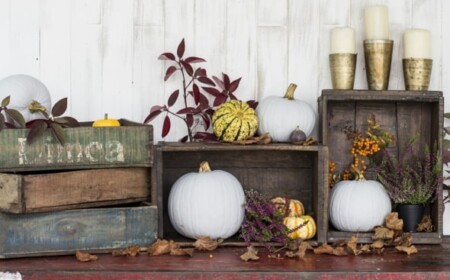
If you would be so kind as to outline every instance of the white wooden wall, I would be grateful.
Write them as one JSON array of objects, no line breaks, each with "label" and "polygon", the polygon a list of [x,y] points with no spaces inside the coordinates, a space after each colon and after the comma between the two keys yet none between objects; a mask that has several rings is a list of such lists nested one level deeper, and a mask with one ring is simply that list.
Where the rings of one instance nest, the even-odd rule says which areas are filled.
[{"label": "white wooden wall", "polygon": [[[450,2],[442,0],[259,0],[0,0],[0,78],[19,73],[29,74],[41,80],[49,89],[54,101],[64,97],[70,98],[68,114],[82,121],[100,119],[106,111],[111,117],[131,119],[142,123],[152,105],[164,103],[168,95],[179,86],[178,79],[163,83],[165,64],[157,59],[162,52],[175,50],[181,39],[186,38],[186,53],[204,58],[208,61],[203,65],[212,74],[228,73],[232,78],[243,77],[237,95],[242,99],[261,99],[269,95],[282,95],[290,81],[299,84],[296,96],[305,100],[317,108],[317,99],[322,89],[331,88],[328,62],[330,30],[338,26],[351,25],[357,32],[358,61],[355,88],[366,89],[362,43],[363,37],[363,8],[372,4],[385,4],[389,7],[390,38],[394,40],[394,55],[389,89],[404,89],[401,65],[402,51],[402,34],[406,28],[415,27],[430,29],[433,35],[433,72],[430,90],[442,90],[447,97],[450,93],[450,32],[446,29],[450,24],[450,17],[442,16],[450,14]],[[185,135],[183,126],[175,124],[167,140],[176,140]],[[162,118],[155,120],[155,141],[161,140],[160,131]],[[446,222],[446,233],[450,234],[450,223]],[[446,104],[446,111],[450,111],[450,105]]]}]

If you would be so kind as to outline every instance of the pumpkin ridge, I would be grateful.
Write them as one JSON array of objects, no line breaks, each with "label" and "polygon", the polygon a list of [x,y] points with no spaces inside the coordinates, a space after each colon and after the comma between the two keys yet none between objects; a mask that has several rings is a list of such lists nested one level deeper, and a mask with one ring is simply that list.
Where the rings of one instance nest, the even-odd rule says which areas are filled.
[{"label": "pumpkin ridge", "polygon": [[223,140],[225,133],[226,135],[227,130],[231,125],[237,117],[235,116],[231,116],[234,118],[229,122],[228,122],[226,126],[221,132],[221,134],[219,138],[222,140]]}]

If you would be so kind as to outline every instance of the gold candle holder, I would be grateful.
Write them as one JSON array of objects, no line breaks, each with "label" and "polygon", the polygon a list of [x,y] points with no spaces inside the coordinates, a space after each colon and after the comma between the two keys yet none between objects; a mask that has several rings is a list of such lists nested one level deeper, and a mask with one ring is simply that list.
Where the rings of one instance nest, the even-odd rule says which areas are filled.
[{"label": "gold candle holder", "polygon": [[406,90],[415,91],[427,91],[429,86],[431,76],[432,68],[432,59],[425,59],[409,58],[407,59],[403,59],[403,69],[405,86]]},{"label": "gold candle holder", "polygon": [[393,40],[364,40],[364,45],[365,63],[368,86],[369,90],[387,90],[389,85],[390,71],[392,58],[393,46]]},{"label": "gold candle holder", "polygon": [[355,76],[356,62],[357,55],[349,53],[337,53],[335,54],[330,54],[329,57],[330,69],[332,84],[333,89],[339,89],[346,90],[353,89]]}]

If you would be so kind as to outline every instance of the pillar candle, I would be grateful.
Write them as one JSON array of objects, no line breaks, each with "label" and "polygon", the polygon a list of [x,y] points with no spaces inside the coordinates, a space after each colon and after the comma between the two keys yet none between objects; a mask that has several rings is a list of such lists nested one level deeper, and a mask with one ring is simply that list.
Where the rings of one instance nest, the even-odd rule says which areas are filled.
[{"label": "pillar candle", "polygon": [[330,53],[334,54],[337,53],[349,53],[353,54],[356,53],[356,47],[355,32],[353,28],[347,27],[339,27],[332,29],[331,34]]},{"label": "pillar candle", "polygon": [[365,8],[364,18],[365,20],[365,40],[389,40],[388,17],[388,10],[386,6],[382,5],[376,5],[374,6],[370,6]]},{"label": "pillar candle", "polygon": [[427,30],[423,29],[409,29],[404,32],[403,39],[404,49],[403,58],[414,58],[427,59],[431,59],[431,32]]}]

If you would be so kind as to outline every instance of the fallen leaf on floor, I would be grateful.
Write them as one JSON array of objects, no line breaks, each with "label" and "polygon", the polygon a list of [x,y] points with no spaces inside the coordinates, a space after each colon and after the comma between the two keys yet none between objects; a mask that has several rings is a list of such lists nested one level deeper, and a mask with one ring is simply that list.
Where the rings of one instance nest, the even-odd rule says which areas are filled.
[{"label": "fallen leaf on floor", "polygon": [[306,251],[309,250],[314,250],[312,246],[307,242],[302,242],[298,245],[297,250],[289,251],[288,251],[285,253],[286,257],[293,258],[298,258],[303,259],[306,254]]},{"label": "fallen leaf on floor", "polygon": [[272,141],[272,139],[268,133],[264,133],[260,136],[251,136],[246,138],[242,140],[238,140],[233,142],[233,144],[240,144],[244,145],[255,144],[270,144]]},{"label": "fallen leaf on floor", "polygon": [[395,231],[386,227],[378,226],[374,228],[374,233],[372,236],[372,240],[393,240]]},{"label": "fallen leaf on floor", "polygon": [[160,255],[167,254],[171,252],[170,242],[166,240],[157,239],[157,241],[152,244],[148,247],[148,254],[155,256]]},{"label": "fallen leaf on floor", "polygon": [[112,253],[113,256],[133,256],[133,257],[139,254],[141,248],[139,247],[141,246],[129,246],[129,247],[119,250],[113,250]]},{"label": "fallen leaf on floor", "polygon": [[398,213],[396,212],[392,212],[386,216],[385,219],[386,227],[395,231],[401,231],[403,228],[403,220],[398,217]]},{"label": "fallen leaf on floor", "polygon": [[331,246],[327,244],[322,244],[322,245],[314,249],[314,253],[317,254],[327,254],[339,256],[343,256],[348,254],[344,247],[338,247],[334,248]]},{"label": "fallen leaf on floor", "polygon": [[89,254],[89,253],[82,252],[77,250],[76,253],[76,257],[78,261],[83,262],[96,261],[98,258],[98,256]]},{"label": "fallen leaf on floor", "polygon": [[247,261],[252,260],[259,260],[258,254],[258,250],[252,246],[248,246],[250,247],[247,247],[247,251],[239,257],[243,260],[247,262]]},{"label": "fallen leaf on floor", "polygon": [[401,237],[395,245],[401,246],[408,247],[412,245],[412,237],[411,233],[403,233],[401,236]]},{"label": "fallen leaf on floor", "polygon": [[350,240],[347,243],[347,248],[350,253],[356,256],[361,254],[365,252],[359,248],[358,247],[357,238],[356,236],[352,236]]},{"label": "fallen leaf on floor", "polygon": [[370,247],[374,249],[380,249],[384,247],[384,245],[385,245],[383,240],[375,240],[371,245],[370,243]]},{"label": "fallen leaf on floor", "polygon": [[420,223],[418,224],[417,229],[418,232],[432,232],[434,227],[433,228],[432,221],[430,215],[424,215]]},{"label": "fallen leaf on floor", "polygon": [[409,246],[396,246],[395,248],[400,252],[408,253],[406,254],[409,255],[414,254],[418,252],[417,248],[413,245]]},{"label": "fallen leaf on floor", "polygon": [[200,251],[213,251],[225,240],[221,239],[214,240],[209,237],[201,237],[195,241],[193,245],[194,245],[195,249],[199,250]]}]

